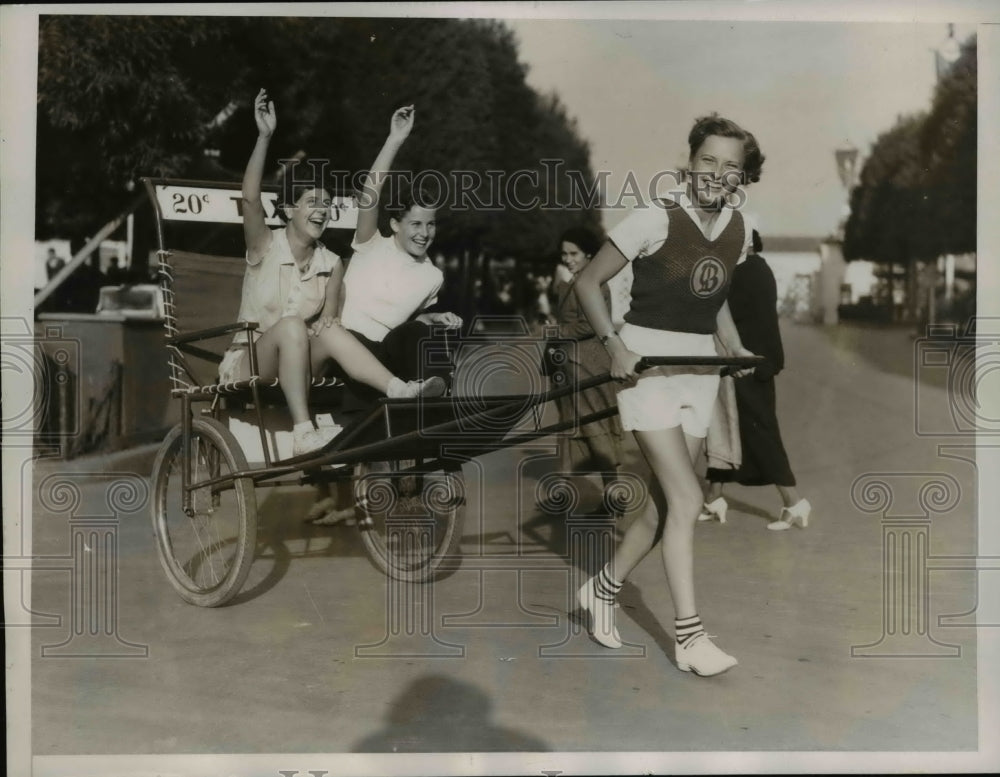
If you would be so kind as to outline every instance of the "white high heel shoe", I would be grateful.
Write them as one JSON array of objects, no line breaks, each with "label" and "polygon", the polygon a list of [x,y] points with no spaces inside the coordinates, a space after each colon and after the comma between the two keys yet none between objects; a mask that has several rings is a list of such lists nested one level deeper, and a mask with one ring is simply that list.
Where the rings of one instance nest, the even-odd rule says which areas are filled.
[{"label": "white high heel shoe", "polygon": [[711,502],[704,504],[702,512],[698,517],[699,522],[709,521],[717,518],[723,525],[726,521],[726,516],[728,508],[728,502],[721,496]]},{"label": "white high heel shoe", "polygon": [[791,507],[784,507],[778,520],[770,523],[766,526],[769,530],[778,531],[786,530],[798,524],[802,528],[806,528],[811,511],[811,504],[804,498]]}]

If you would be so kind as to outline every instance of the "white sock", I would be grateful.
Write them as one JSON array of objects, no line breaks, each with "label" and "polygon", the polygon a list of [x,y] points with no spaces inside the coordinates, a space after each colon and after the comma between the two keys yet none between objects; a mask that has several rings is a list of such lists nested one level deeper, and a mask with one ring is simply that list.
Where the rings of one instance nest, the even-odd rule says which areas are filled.
[{"label": "white sock", "polygon": [[387,397],[392,398],[396,398],[403,397],[406,391],[406,383],[397,377],[393,377],[389,382],[386,393]]}]

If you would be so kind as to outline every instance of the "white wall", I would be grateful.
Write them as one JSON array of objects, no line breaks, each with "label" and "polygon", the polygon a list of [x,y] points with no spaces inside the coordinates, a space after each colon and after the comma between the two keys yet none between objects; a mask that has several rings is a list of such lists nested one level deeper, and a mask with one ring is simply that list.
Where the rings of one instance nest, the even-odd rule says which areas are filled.
[{"label": "white wall", "polygon": [[[818,252],[777,252],[764,250],[763,254],[775,277],[778,290],[778,302],[784,299],[797,274],[811,275],[820,269],[820,256]],[[875,265],[867,261],[854,261],[846,264],[844,283],[851,283],[852,303],[857,303],[860,297],[871,293],[876,281],[873,271]]]},{"label": "white wall", "polygon": [[820,257],[818,252],[779,252],[764,250],[762,254],[774,274],[777,287],[777,298],[779,306],[792,286],[797,275],[811,275],[820,268]]}]

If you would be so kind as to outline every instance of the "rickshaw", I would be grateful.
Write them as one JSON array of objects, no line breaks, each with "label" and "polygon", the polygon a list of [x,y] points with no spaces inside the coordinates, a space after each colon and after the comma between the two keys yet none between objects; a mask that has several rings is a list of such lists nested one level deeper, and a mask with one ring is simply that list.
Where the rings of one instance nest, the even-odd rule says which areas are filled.
[{"label": "rickshaw", "polygon": [[[538,371],[541,353],[537,340],[525,336],[515,366],[533,373],[536,381],[528,394],[482,395],[475,391],[433,399],[381,399],[354,417],[324,449],[292,457],[290,426],[279,384],[257,377],[257,358],[250,336],[257,323],[236,321],[245,267],[238,184],[149,178],[142,180],[154,208],[171,394],[181,403],[180,422],[166,435],[156,456],[151,477],[151,515],[159,559],[171,585],[186,602],[203,607],[223,606],[241,591],[254,561],[258,532],[257,488],[350,482],[360,539],[372,563],[388,577],[410,583],[428,583],[458,568],[466,501],[462,462],[510,446],[519,445],[612,416],[616,407],[568,421],[543,425],[541,410],[545,403],[605,383],[609,374],[577,382],[558,370],[548,387]],[[220,384],[217,374],[222,355],[239,330],[247,333],[251,379]],[[345,383],[340,378],[314,377],[308,398],[319,423],[334,422]],[[337,239],[347,245],[356,222],[356,205],[350,196],[337,196],[332,207],[331,228],[323,240],[339,254]],[[644,359],[639,369],[659,364],[733,367],[757,364],[755,359],[680,357]],[[277,224],[278,187],[266,188],[263,198],[272,226]],[[456,360],[458,348],[426,356]],[[566,351],[556,347],[553,360],[566,359]]]}]

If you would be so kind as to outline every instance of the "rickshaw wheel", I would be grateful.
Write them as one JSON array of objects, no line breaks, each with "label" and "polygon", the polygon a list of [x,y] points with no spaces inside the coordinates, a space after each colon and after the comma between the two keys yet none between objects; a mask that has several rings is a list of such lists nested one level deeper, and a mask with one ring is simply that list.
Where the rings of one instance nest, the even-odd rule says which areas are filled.
[{"label": "rickshaw wheel", "polygon": [[[177,425],[169,432],[156,457],[152,473],[153,495],[151,514],[159,559],[170,583],[185,601],[203,607],[216,607],[224,604],[237,594],[247,578],[254,556],[257,532],[257,508],[253,482],[247,478],[238,479],[213,491],[211,486],[191,491],[192,515],[186,515],[182,507],[183,447],[181,426]],[[245,456],[234,437],[221,423],[209,418],[193,418],[191,431],[192,461],[191,484],[247,469]]]},{"label": "rickshaw wheel", "polygon": [[369,462],[356,465],[354,476],[354,489],[359,531],[364,545],[373,564],[391,578],[407,582],[429,582],[446,576],[459,567],[461,557],[459,549],[465,513],[465,484],[461,470],[414,474],[400,472],[417,464],[413,459],[396,462]]}]

